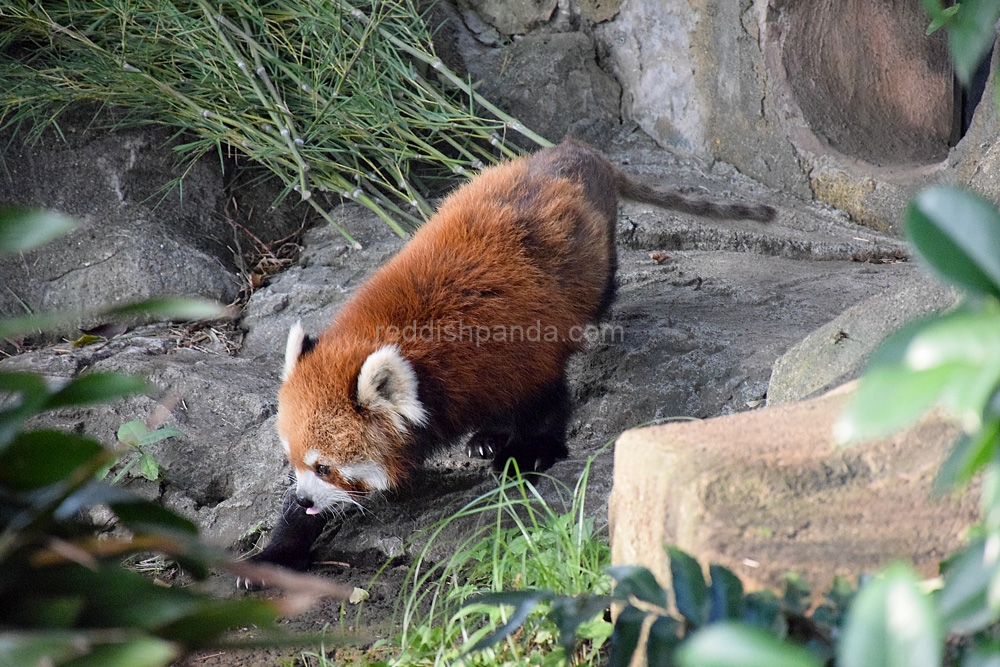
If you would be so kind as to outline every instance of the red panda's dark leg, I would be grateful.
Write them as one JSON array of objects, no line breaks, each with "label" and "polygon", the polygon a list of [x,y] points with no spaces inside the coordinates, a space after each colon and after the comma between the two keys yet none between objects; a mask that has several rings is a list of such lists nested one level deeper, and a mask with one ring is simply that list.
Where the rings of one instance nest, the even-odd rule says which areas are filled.
[{"label": "red panda's dark leg", "polygon": [[517,408],[513,432],[509,436],[494,452],[493,469],[501,472],[509,459],[514,459],[522,473],[540,472],[552,466],[556,461],[566,457],[568,453],[566,445],[566,428],[571,409],[569,392],[565,377],[561,377],[533,399],[526,402]]},{"label": "red panda's dark leg", "polygon": [[272,532],[270,543],[260,554],[254,556],[251,560],[276,564],[295,570],[304,570],[308,568],[310,561],[309,553],[312,546],[321,533],[327,521],[327,516],[323,513],[311,515],[298,503],[293,489],[286,494],[279,519]]}]

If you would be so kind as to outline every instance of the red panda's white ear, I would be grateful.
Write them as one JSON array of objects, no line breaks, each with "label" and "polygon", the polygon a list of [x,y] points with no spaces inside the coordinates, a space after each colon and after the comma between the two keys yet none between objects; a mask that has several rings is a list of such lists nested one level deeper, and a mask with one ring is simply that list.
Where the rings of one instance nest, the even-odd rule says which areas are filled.
[{"label": "red panda's white ear", "polygon": [[316,343],[315,339],[306,335],[300,321],[290,329],[286,345],[285,356],[285,361],[282,376],[283,381],[287,380],[300,357],[312,349]]},{"label": "red panda's white ear", "polygon": [[404,358],[397,345],[388,345],[380,348],[368,356],[359,373],[357,383],[357,393],[358,403],[368,409],[389,414],[401,431],[404,427],[403,418],[416,426],[426,424],[427,414],[418,396],[416,375],[409,361]]}]

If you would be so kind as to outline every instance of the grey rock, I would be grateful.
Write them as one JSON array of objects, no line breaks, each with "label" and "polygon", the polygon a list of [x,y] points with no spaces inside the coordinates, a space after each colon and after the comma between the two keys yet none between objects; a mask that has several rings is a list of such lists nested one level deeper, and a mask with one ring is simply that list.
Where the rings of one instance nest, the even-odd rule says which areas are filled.
[{"label": "grey rock", "polygon": [[[36,140],[6,129],[0,136],[4,148],[0,178],[0,203],[60,210],[80,222],[75,231],[21,256],[0,258],[0,316],[22,315],[26,312],[82,311],[115,306],[157,296],[186,296],[207,298],[228,304],[234,301],[241,286],[239,275],[244,257],[263,251],[262,245],[290,235],[302,224],[301,214],[288,205],[275,211],[270,205],[279,192],[267,179],[233,193],[229,187],[261,177],[257,170],[247,169],[236,175],[224,174],[217,157],[206,157],[187,165],[182,183],[173,187],[183,165],[173,148],[178,142],[169,129],[147,126],[106,131],[105,126],[114,122],[113,111],[95,115],[85,106],[59,116],[60,134],[48,129]],[[102,323],[93,317],[83,317],[52,333],[75,337],[77,329]]]},{"label": "grey rock", "polygon": [[548,22],[557,6],[557,0],[464,0],[464,2],[488,23],[505,35],[521,35],[542,24]]},{"label": "grey rock", "polygon": [[465,66],[473,79],[484,81],[478,91],[527,126],[553,142],[557,142],[566,136],[581,138],[597,146],[605,145],[618,130],[620,89],[617,83],[597,65],[595,43],[585,34],[578,32],[536,32],[502,48],[487,48],[474,41],[460,41]]},{"label": "grey rock", "polygon": [[[73,311],[120,305],[137,300],[163,295],[200,296],[230,303],[239,291],[232,256],[213,217],[220,208],[223,179],[215,163],[200,160],[193,165],[183,195],[165,188],[176,176],[176,159],[165,144],[170,136],[166,131],[140,128],[110,134],[87,130],[77,119],[65,122],[65,142],[48,137],[34,145],[20,145],[17,137],[6,136],[10,146],[4,156],[5,169],[0,175],[0,202],[61,210],[79,220],[80,226],[73,232],[23,256],[0,259],[0,314],[11,315],[33,312]],[[94,326],[95,320],[76,322],[80,326]]]},{"label": "grey rock", "polygon": [[959,298],[958,292],[929,276],[916,272],[911,279],[899,284],[848,309],[792,347],[775,362],[768,393],[768,405],[778,405],[813,397],[860,376],[871,353],[885,338],[908,322],[955,306]]},{"label": "grey rock", "polygon": [[685,2],[638,1],[622,8],[614,20],[594,27],[595,38],[607,54],[606,62],[622,89],[623,119],[635,122],[660,145],[691,153],[702,153],[707,142],[703,99],[699,92],[692,52],[693,35],[701,14]]}]

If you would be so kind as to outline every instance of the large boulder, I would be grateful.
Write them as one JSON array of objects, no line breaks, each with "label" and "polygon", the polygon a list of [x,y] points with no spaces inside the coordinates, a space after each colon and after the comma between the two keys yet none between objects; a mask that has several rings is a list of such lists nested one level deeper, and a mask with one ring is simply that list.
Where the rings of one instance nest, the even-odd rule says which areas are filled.
[{"label": "large boulder", "polygon": [[963,546],[967,529],[979,520],[978,492],[932,497],[931,486],[938,469],[961,430],[935,416],[896,436],[843,449],[833,442],[832,425],[843,410],[851,391],[840,390],[809,401],[709,420],[665,425],[627,431],[616,442],[614,481],[609,513],[613,563],[648,566],[665,587],[670,584],[669,563],[663,544],[675,545],[703,563],[720,563],[738,574],[748,588],[781,587],[785,572],[801,573],[817,592],[826,590],[836,574],[852,579],[902,558],[928,577],[936,575],[941,561]]},{"label": "large boulder", "polygon": [[[228,304],[235,300],[250,269],[245,261],[267,250],[259,246],[292,234],[301,223],[301,214],[291,212],[291,207],[271,211],[270,204],[279,192],[271,183],[232,191],[231,184],[260,177],[251,170],[223,172],[218,159],[202,158],[189,163],[181,179],[183,161],[174,149],[179,142],[167,128],[136,127],[107,132],[105,125],[115,120],[112,113],[95,114],[86,106],[59,116],[59,133],[50,127],[35,140],[26,130],[0,134],[5,149],[0,179],[0,203],[59,210],[79,221],[77,230],[23,255],[0,259],[0,316],[22,315],[27,312],[86,311],[159,296],[197,296]],[[53,333],[74,337],[77,328],[101,323],[92,318],[82,318]]]}]

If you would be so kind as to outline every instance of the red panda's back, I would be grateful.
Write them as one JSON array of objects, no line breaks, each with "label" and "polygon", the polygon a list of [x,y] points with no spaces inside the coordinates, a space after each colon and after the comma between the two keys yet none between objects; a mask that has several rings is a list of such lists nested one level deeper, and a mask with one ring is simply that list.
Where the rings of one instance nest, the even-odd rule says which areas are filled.
[{"label": "red panda's back", "polygon": [[392,260],[363,285],[334,321],[329,333],[373,345],[398,343],[405,357],[448,392],[448,419],[457,426],[471,415],[510,408],[562,375],[567,357],[583,345],[583,328],[598,315],[614,268],[613,223],[588,201],[581,183],[528,168],[528,160],[523,159],[488,169],[448,197],[437,213]]}]

